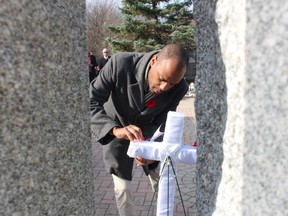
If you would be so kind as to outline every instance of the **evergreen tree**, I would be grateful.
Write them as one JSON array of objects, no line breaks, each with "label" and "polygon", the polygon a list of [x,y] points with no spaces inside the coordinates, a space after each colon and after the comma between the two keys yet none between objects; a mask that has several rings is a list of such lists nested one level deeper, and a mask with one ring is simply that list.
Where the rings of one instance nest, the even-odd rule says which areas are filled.
[{"label": "evergreen tree", "polygon": [[195,25],[193,25],[192,0],[173,1],[169,0],[123,0],[121,10],[123,17],[123,21],[121,25],[115,26],[109,26],[109,29],[115,33],[113,37],[107,38],[112,48],[113,52],[122,51],[130,51],[147,52],[152,50],[159,49],[170,43],[176,43],[181,44],[189,50],[191,51],[195,49],[194,36],[194,31]]}]

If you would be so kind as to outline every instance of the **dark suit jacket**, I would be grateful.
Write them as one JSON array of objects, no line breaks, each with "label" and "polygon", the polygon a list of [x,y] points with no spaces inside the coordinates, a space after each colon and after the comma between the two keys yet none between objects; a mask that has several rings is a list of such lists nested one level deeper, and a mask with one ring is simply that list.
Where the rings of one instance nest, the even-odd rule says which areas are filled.
[{"label": "dark suit jacket", "polygon": [[104,160],[108,173],[113,174],[125,179],[132,180],[133,158],[128,158],[127,151],[129,145],[129,141],[116,138],[108,132],[117,125],[121,127],[133,124],[141,128],[143,134],[146,139],[150,138],[161,124],[165,123],[168,111],[175,111],[180,101],[188,90],[188,86],[185,79],[167,91],[155,97],[156,105],[151,108],[146,107],[144,99],[145,70],[153,55],[158,52],[142,53],[129,53],[118,53],[112,56],[110,60],[105,66],[101,74],[90,84],[91,131],[93,136],[103,147]]},{"label": "dark suit jacket", "polygon": [[100,58],[98,62],[99,70],[100,71],[105,65],[111,57],[109,55],[108,59],[106,59],[103,57]]}]

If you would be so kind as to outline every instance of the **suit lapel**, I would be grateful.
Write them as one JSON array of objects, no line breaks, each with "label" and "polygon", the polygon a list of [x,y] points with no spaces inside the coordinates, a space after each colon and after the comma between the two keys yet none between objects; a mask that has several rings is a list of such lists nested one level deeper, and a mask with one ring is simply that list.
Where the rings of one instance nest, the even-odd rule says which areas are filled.
[{"label": "suit lapel", "polygon": [[129,85],[129,93],[133,100],[137,108],[140,112],[143,111],[144,107],[144,96],[143,81],[139,81],[141,82]]},{"label": "suit lapel", "polygon": [[144,99],[144,90],[143,88],[139,88],[143,86],[142,82],[139,83],[133,84],[129,86],[129,93],[133,100],[137,108],[142,114],[143,115],[153,112],[154,112],[162,108],[164,104],[168,104],[170,102],[171,98],[167,93],[168,92],[165,92],[159,95],[155,98],[156,103],[155,106],[150,108],[146,106]]},{"label": "suit lapel", "polygon": [[162,109],[163,109],[164,106],[165,108],[165,104],[168,104],[170,102],[171,98],[165,91],[164,93],[163,93],[159,95],[155,98],[155,106],[150,108],[148,107],[144,104],[145,109],[142,111],[142,115],[145,115],[150,113],[157,112],[157,110]]},{"label": "suit lapel", "polygon": [[145,93],[144,88],[145,77],[144,79],[146,69],[153,55],[157,54],[160,51],[153,51],[143,56],[143,58],[138,62],[134,71],[135,79],[136,82],[128,86],[129,90],[129,97],[131,96],[138,110],[141,112],[146,108],[145,106],[144,97]]}]

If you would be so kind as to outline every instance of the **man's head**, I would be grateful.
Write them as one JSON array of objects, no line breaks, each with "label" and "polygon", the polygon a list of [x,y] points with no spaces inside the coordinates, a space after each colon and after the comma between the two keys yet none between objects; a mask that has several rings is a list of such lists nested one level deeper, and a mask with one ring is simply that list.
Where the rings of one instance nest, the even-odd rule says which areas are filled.
[{"label": "man's head", "polygon": [[153,56],[151,60],[151,67],[148,76],[148,82],[150,91],[157,94],[166,91],[171,88],[182,80],[184,76],[187,69],[189,58],[187,51],[179,45],[175,44],[169,44],[164,47],[158,54]]},{"label": "man's head", "polygon": [[105,48],[104,48],[102,52],[104,57],[107,58],[109,55],[109,49]]}]

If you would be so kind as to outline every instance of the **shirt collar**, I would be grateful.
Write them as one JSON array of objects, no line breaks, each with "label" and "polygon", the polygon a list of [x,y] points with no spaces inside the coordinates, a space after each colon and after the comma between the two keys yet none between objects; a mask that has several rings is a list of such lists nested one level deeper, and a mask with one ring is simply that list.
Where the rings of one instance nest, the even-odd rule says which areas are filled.
[{"label": "shirt collar", "polygon": [[149,71],[151,67],[151,59],[147,66],[145,72],[145,78],[144,87],[146,94],[149,90],[149,88],[148,77]]}]

